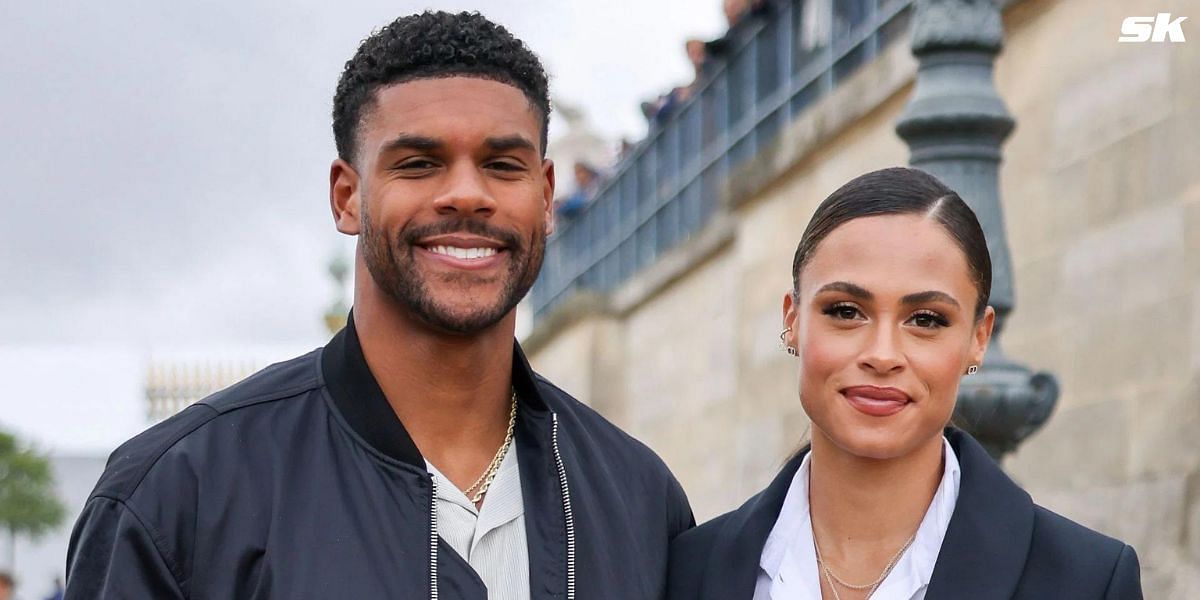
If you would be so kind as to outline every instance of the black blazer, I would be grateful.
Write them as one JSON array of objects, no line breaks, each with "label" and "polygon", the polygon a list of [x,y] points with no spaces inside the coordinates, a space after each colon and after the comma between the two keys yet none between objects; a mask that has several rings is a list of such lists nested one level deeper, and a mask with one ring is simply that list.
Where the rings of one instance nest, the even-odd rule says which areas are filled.
[{"label": "black blazer", "polygon": [[[1032,503],[1030,496],[1002,472],[977,441],[958,429],[946,429],[946,435],[960,463],[961,476],[959,496],[925,596],[927,600],[1050,599],[1142,599],[1139,563],[1132,547],[1084,527]],[[771,485],[737,509],[680,535],[671,545],[668,600],[750,600],[754,593],[761,554],[806,449],[787,464]]]}]

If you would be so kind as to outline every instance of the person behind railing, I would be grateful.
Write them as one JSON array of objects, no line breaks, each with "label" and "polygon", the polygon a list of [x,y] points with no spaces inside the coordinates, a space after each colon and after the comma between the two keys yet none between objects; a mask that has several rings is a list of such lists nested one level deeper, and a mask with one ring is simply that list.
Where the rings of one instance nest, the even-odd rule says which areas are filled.
[{"label": "person behind railing", "polygon": [[708,59],[706,44],[703,40],[693,38],[685,41],[685,51],[693,70],[693,79],[688,85],[675,87],[668,92],[660,95],[655,100],[642,103],[641,109],[651,128],[661,127],[675,114],[680,106],[688,101],[707,79],[709,73],[714,63]]},{"label": "person behind railing", "polygon": [[717,63],[716,58],[723,58],[730,51],[733,40],[751,17],[761,17],[770,13],[770,0],[725,0],[723,8],[729,28],[721,38],[707,42],[699,39],[688,39],[685,43],[685,52],[693,68],[693,80],[688,85],[676,87],[652,100],[641,103],[641,111],[652,129],[663,126],[699,89],[711,74]]},{"label": "person behind railing", "polygon": [[677,86],[660,97],[656,110],[653,116],[653,126],[658,127],[663,127],[678,110],[680,106],[690,98],[692,86]]},{"label": "person behind railing", "polygon": [[570,220],[577,216],[592,200],[601,182],[601,175],[599,170],[587,162],[579,161],[574,164],[574,171],[575,187],[571,194],[559,200],[555,208],[557,217],[561,220]]},{"label": "person behind railing", "polygon": [[725,34],[718,38],[704,43],[707,56],[714,57],[726,57],[732,49],[733,42],[744,28],[744,25],[752,20],[747,17],[761,17],[769,13],[771,8],[769,0],[723,0],[723,10],[728,26]]},{"label": "person behind railing", "polygon": [[699,39],[693,38],[685,41],[685,51],[693,69],[693,81],[687,87],[689,98],[708,80],[716,63],[709,58],[705,42]]}]

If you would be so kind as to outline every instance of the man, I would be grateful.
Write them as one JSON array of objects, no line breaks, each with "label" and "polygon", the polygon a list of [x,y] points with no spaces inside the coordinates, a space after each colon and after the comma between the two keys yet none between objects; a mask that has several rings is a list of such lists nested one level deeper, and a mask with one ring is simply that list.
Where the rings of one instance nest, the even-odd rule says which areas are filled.
[{"label": "man", "polygon": [[74,532],[69,553],[66,598],[240,599],[245,598],[640,599],[663,595],[668,542],[693,521],[678,483],[654,454],[532,371],[514,340],[514,308],[536,279],[552,222],[554,167],[544,157],[549,109],[546,77],[536,57],[507,31],[476,14],[426,13],[399,19],[364,41],[342,74],[335,96],[333,125],[339,157],[330,168],[330,199],[337,230],[356,237],[355,305],[346,326],[325,348],[267,369],[195,405],[123,445],[113,455]]}]

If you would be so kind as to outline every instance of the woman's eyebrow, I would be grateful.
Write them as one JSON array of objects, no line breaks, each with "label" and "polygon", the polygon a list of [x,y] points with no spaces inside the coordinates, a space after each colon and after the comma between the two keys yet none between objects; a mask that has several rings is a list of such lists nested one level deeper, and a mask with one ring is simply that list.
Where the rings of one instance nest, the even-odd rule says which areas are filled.
[{"label": "woman's eyebrow", "polygon": [[823,286],[816,292],[819,294],[826,292],[840,292],[848,294],[861,300],[868,301],[873,299],[873,295],[867,290],[855,284],[844,281],[834,281]]},{"label": "woman's eyebrow", "polygon": [[901,299],[901,303],[906,305],[921,304],[940,301],[953,305],[957,308],[961,308],[960,304],[949,294],[934,290],[921,292],[906,295]]},{"label": "woman's eyebrow", "polygon": [[[923,304],[938,301],[950,304],[958,308],[962,306],[950,295],[944,292],[932,290],[905,295],[901,299],[901,303],[905,305]],[[822,286],[816,293],[837,292],[845,293],[863,301],[872,301],[874,297],[872,293],[859,285],[844,281],[835,281]]]}]

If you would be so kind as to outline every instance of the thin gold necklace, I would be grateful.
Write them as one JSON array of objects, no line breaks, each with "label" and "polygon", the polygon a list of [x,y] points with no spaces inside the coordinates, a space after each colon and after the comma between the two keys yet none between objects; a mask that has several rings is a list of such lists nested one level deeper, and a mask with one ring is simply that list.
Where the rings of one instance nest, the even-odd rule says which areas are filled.
[{"label": "thin gold necklace", "polygon": [[814,547],[817,563],[825,577],[836,600],[841,600],[837,587],[835,583],[852,590],[869,590],[865,598],[870,598],[895,567],[899,559],[915,540],[916,532],[913,534],[891,558],[878,578],[871,583],[858,585],[849,583],[834,574],[828,565],[823,559],[814,534]]},{"label": "thin gold necklace", "polygon": [[507,453],[512,443],[515,425],[517,398],[514,388],[511,397],[511,403],[510,416],[505,439],[486,469],[474,483],[464,490],[464,494],[469,497],[473,504],[478,505],[485,496],[497,473],[500,465]]}]

